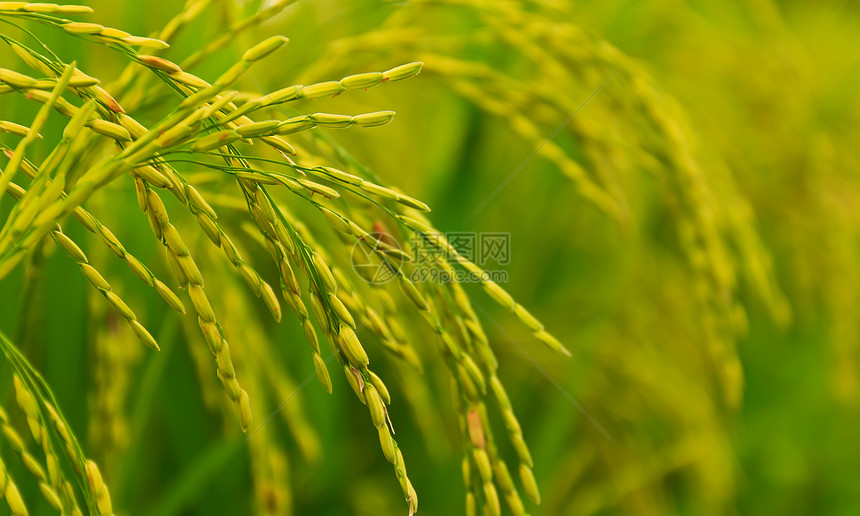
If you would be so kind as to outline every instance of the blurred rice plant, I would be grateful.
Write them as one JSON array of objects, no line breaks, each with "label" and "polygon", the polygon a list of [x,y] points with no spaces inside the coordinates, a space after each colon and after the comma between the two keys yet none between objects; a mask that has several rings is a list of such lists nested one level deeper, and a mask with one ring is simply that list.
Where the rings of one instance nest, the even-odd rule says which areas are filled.
[{"label": "blurred rice plant", "polygon": [[[451,391],[451,366],[434,349],[438,340],[418,312],[387,304],[378,338],[359,332],[390,393],[398,447],[409,460],[409,478],[428,514],[518,512],[520,494],[532,491],[518,464],[532,461],[542,503],[523,506],[531,514],[854,514],[860,507],[855,487],[860,453],[850,433],[857,427],[858,295],[857,145],[858,9],[852,2],[698,1],[599,2],[458,0],[242,2],[193,0],[184,5],[92,1],[91,21],[171,41],[158,55],[211,82],[255,44],[274,34],[288,35],[291,43],[242,77],[231,100],[238,106],[293,84],[310,85],[417,61],[425,63],[419,78],[346,94],[261,108],[254,120],[285,119],[304,113],[365,113],[392,108],[397,122],[370,130],[331,131],[322,127],[287,137],[306,167],[333,166],[406,191],[435,208],[428,217],[439,230],[511,232],[508,292],[543,321],[574,355],[566,360],[533,345],[532,331],[467,284],[473,311],[498,357],[498,374],[520,423]],[[111,257],[103,234],[62,225],[162,347],[158,354],[140,348],[133,330],[50,244],[40,244],[0,285],[0,328],[50,385],[69,426],[82,441],[80,453],[98,462],[118,514],[396,514],[407,510],[376,441],[382,437],[347,391],[350,374],[330,376],[332,396],[305,380],[315,376],[300,327],[274,323],[243,282],[241,262],[216,255],[191,212],[175,222],[205,278],[211,304],[256,419],[246,440],[237,431],[237,414],[217,383],[195,318],[175,315]],[[100,79],[132,118],[151,128],[177,103],[169,89],[104,45],[81,41],[35,23],[20,23],[66,61]],[[350,271],[350,241],[340,241],[317,207],[293,197],[276,200],[302,240],[325,253],[348,311],[372,322],[376,292]],[[277,281],[283,270],[266,258],[266,240],[251,219],[239,222],[245,203],[226,187],[222,172],[205,172],[176,155],[173,166],[200,190],[259,277]],[[158,279],[171,275],[129,188],[110,183],[86,207]],[[31,511],[47,510],[51,500],[16,446],[7,440],[2,462]],[[9,91],[0,118],[28,127],[40,105]],[[339,204],[366,232],[391,231],[367,205]],[[26,157],[43,161],[64,127],[52,117]],[[0,52],[3,68],[35,75],[7,44]],[[93,514],[101,511],[98,486],[85,481],[79,489]],[[444,325],[453,329],[460,305],[438,307]],[[532,450],[527,461],[516,440],[519,427]],[[24,417],[12,416],[17,433],[26,433],[30,415]],[[172,216],[183,211],[182,198],[166,202]],[[13,152],[21,137],[5,134],[1,141]],[[16,215],[0,204],[2,221]],[[3,407],[15,405],[11,389]]]}]

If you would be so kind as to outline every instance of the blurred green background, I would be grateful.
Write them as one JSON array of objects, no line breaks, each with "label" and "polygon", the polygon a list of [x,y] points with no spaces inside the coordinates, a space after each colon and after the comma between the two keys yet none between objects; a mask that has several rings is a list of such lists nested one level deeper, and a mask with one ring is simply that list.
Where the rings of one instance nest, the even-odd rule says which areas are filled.
[{"label": "blurred green background", "polygon": [[[527,508],[534,515],[625,514],[859,514],[860,510],[860,426],[858,370],[860,363],[860,181],[857,150],[860,146],[860,6],[852,1],[697,0],[465,2],[403,2],[300,0],[194,70],[211,81],[255,42],[275,33],[290,37],[290,45],[251,71],[242,91],[269,91],[422,60],[425,72],[411,80],[296,106],[301,112],[359,113],[392,108],[398,117],[382,129],[326,132],[381,177],[434,208],[429,218],[442,231],[510,232],[511,257],[505,287],[574,353],[563,360],[534,341],[528,330],[474,288],[475,299],[535,461],[544,502]],[[44,373],[87,453],[101,461],[118,515],[254,514],[248,447],[231,413],[208,405],[198,379],[181,321],[71,224],[143,316],[164,351],[132,356],[128,379],[96,379],[92,358],[95,335],[116,327],[68,258],[51,252],[37,265],[42,275],[28,279],[24,267],[0,284],[0,326]],[[300,404],[320,445],[319,458],[303,457],[279,416],[265,427],[290,458],[288,481],[295,514],[348,515],[405,514],[398,486],[377,447],[374,430],[341,376],[333,373],[334,395],[327,395],[314,379],[285,403]],[[428,344],[425,376],[391,379],[393,418],[423,515],[462,514],[461,435],[452,411],[446,374]],[[290,313],[276,326],[257,301],[246,314],[235,313],[228,297],[220,301],[225,327],[249,321],[275,343],[297,389],[313,372],[301,331]],[[143,261],[164,272],[144,218],[135,205],[133,188],[116,186],[89,205]],[[96,1],[88,20],[142,35],[153,34],[181,9],[177,2]],[[259,8],[257,2],[214,1],[163,56],[179,61],[224,31],[224,27]],[[127,62],[101,47],[28,24],[62,58],[103,79],[117,76]],[[557,163],[536,151],[549,138],[626,208],[618,218],[599,210]],[[97,381],[123,382],[124,443],[100,435],[91,394]],[[686,242],[687,220],[709,221],[722,260],[702,267]],[[4,96],[1,118],[26,124],[38,108]],[[273,395],[262,397],[254,427],[285,401]],[[3,68],[24,69],[7,47],[0,49]],[[521,118],[533,123],[539,137],[530,139],[518,130]],[[36,485],[20,484],[31,506],[39,504]],[[429,341],[431,332],[417,324],[409,331]],[[407,370],[390,366],[389,378]],[[317,215],[310,228],[326,226]]]}]

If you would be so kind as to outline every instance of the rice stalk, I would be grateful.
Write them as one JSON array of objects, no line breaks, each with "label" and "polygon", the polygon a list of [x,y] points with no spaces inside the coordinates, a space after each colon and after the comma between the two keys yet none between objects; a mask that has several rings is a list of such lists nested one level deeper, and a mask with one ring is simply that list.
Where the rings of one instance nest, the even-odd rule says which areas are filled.
[{"label": "rice stalk", "polygon": [[[60,229],[60,222],[71,213],[180,314],[185,310],[175,294],[121,244],[117,237],[83,207],[97,192],[134,183],[137,200],[180,288],[188,293],[201,331],[216,362],[216,372],[246,432],[264,397],[251,401],[248,391],[269,391],[283,398],[293,383],[272,358],[272,351],[255,330],[235,331],[244,324],[236,307],[224,306],[225,318],[214,315],[219,298],[206,288],[198,263],[204,255],[178,220],[192,217],[212,245],[223,250],[230,268],[266,306],[277,323],[282,313],[276,292],[240,253],[240,243],[226,233],[232,223],[268,252],[279,277],[281,294],[299,318],[319,381],[329,393],[333,388],[318,339],[325,338],[378,435],[382,456],[391,463],[410,513],[417,511],[417,492],[411,481],[388,413],[393,393],[370,364],[376,345],[421,371],[423,351],[404,327],[413,317],[424,321],[435,337],[435,345],[451,377],[466,442],[465,451],[479,476],[468,496],[490,514],[500,514],[502,497],[517,514],[523,505],[495,448],[485,404],[489,382],[503,415],[510,440],[518,454],[526,495],[539,499],[531,474],[531,458],[511,407],[501,399],[496,357],[464,290],[458,284],[442,287],[413,282],[408,274],[416,269],[400,241],[415,233],[444,254],[443,267],[458,266],[478,277],[485,271],[455,251],[424,215],[430,207],[386,183],[314,129],[382,126],[392,122],[395,112],[384,110],[351,115],[325,113],[287,114],[293,101],[308,101],[415,77],[424,65],[417,60],[379,72],[354,73],[341,79],[287,87],[259,95],[240,95],[231,90],[253,65],[286,44],[287,38],[273,37],[255,44],[212,82],[186,71],[240,34],[281,10],[288,2],[279,2],[236,24],[187,60],[174,61],[154,54],[168,46],[162,39],[137,37],[115,28],[67,20],[61,16],[86,12],[75,7],[5,4],[16,20],[37,22],[115,51],[127,59],[129,66],[115,83],[105,83],[63,62],[43,44],[38,52],[8,37],[2,38],[27,65],[48,78],[42,79],[9,71],[0,73],[8,93],[20,93],[43,104],[31,126],[5,124],[1,127],[24,138],[11,155],[0,184],[19,198],[0,235],[0,279],[48,235],[77,262],[83,274],[119,311],[140,339],[157,349],[154,340],[78,244]],[[287,461],[282,452],[268,465],[261,450],[271,442],[266,432],[250,451],[260,512],[279,512],[288,506],[289,493],[269,487],[287,478]],[[113,512],[99,468],[83,458],[67,428],[52,408],[44,410],[75,464],[88,505],[102,515]],[[342,263],[351,245],[365,246],[398,280],[386,286],[357,283]],[[491,299],[521,320],[537,339],[554,350],[569,354],[565,347],[499,285],[486,279],[481,286]],[[39,168],[24,157],[52,110],[70,119],[61,140]],[[142,69],[146,78],[156,77],[173,96],[168,113],[155,123],[143,124],[132,114],[141,103],[152,101],[147,80],[130,71]],[[204,176],[186,172],[188,163],[214,171],[214,186],[237,188],[240,195],[224,194],[235,214],[219,219],[215,194],[199,190]],[[288,426],[306,456],[316,456],[318,446],[299,409],[289,411]],[[314,209],[339,235],[333,239],[313,231],[288,208],[294,204]],[[208,2],[191,2],[159,33],[167,41],[202,12]],[[293,139],[304,136],[337,155],[340,166],[311,164],[319,152],[303,152]],[[170,215],[159,191],[169,190],[188,213]],[[98,401],[107,417],[120,410],[117,400],[103,391]],[[540,132],[521,114],[513,122],[532,142]],[[26,187],[10,183],[19,168],[32,172]],[[395,236],[382,236],[376,229],[380,217],[395,228]],[[573,164],[552,146],[547,153],[572,170]],[[239,335],[241,344],[232,354],[224,334]],[[262,121],[250,118],[274,107],[282,112]],[[118,358],[101,349],[104,368]],[[202,364],[199,346],[191,354],[198,370]],[[80,107],[62,97],[66,92],[82,99]],[[379,339],[358,338],[364,326]],[[276,158],[261,157],[257,147],[266,147]],[[245,389],[236,379],[241,374],[250,378]],[[236,290],[224,289],[234,300],[242,297]],[[588,185],[584,174],[569,174]],[[370,208],[375,215],[363,214],[358,206]]]}]

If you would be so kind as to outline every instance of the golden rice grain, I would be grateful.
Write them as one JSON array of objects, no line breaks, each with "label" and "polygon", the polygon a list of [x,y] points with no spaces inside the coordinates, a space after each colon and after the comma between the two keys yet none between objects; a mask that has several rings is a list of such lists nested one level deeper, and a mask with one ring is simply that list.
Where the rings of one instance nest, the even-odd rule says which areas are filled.
[{"label": "golden rice grain", "polygon": [[330,305],[342,322],[345,323],[353,329],[355,329],[356,325],[352,316],[349,311],[337,295],[329,293],[328,298]]},{"label": "golden rice grain", "polygon": [[476,500],[474,494],[470,492],[471,493],[467,493],[465,501],[466,508],[465,511],[466,516],[477,516],[477,507]]},{"label": "golden rice grain", "polygon": [[375,127],[385,125],[391,122],[395,116],[395,112],[391,111],[383,111],[379,112],[369,113],[354,116],[350,118],[350,122],[360,127],[366,127],[364,128]]},{"label": "golden rice grain", "polygon": [[169,44],[159,39],[135,36],[130,35],[122,38],[123,42],[129,45],[148,49],[161,50],[169,48]]},{"label": "golden rice grain", "polygon": [[345,89],[343,85],[336,81],[328,81],[302,87],[297,96],[300,98],[311,99],[334,96],[344,91]]},{"label": "golden rice grain", "polygon": [[477,469],[484,484],[491,482],[493,477],[491,464],[488,456],[485,450],[477,448],[472,450],[472,455]]},{"label": "golden rice grain", "polygon": [[324,361],[318,352],[313,354],[314,367],[317,376],[324,389],[330,394],[332,393],[332,386],[330,377]]},{"label": "golden rice grain", "polygon": [[497,490],[496,489],[494,484],[490,483],[485,483],[483,487],[485,499],[485,505],[486,511],[489,516],[501,516],[501,508]]},{"label": "golden rice grain", "polygon": [[161,57],[146,55],[138,55],[137,60],[146,66],[152,68],[167,72],[168,73],[177,73],[182,71],[178,64]]},{"label": "golden rice grain", "polygon": [[413,282],[401,275],[398,279],[401,290],[408,299],[421,311],[429,311],[429,306],[425,298],[418,290]]},{"label": "golden rice grain", "polygon": [[421,72],[424,63],[420,62],[414,62],[398,66],[384,72],[383,73],[383,81],[397,81],[410,78]]},{"label": "golden rice grain", "polygon": [[252,416],[250,404],[250,400],[248,394],[244,391],[242,391],[239,400],[240,419],[241,425],[243,432],[246,432],[250,426],[252,422]]},{"label": "golden rice grain", "polygon": [[87,460],[85,467],[86,475],[90,488],[95,496],[98,509],[101,516],[111,516],[113,512],[110,497],[106,485],[105,485],[98,467],[92,460]]},{"label": "golden rice grain", "polygon": [[[8,121],[4,121],[0,120],[0,131],[19,136],[24,137],[28,136],[30,134],[30,130],[28,127]],[[37,134],[36,138],[42,138],[42,136]]]},{"label": "golden rice grain", "polygon": [[266,121],[255,122],[243,125],[239,125],[235,130],[241,137],[246,138],[256,137],[268,134],[271,134],[280,126],[281,122],[277,120],[268,120]]},{"label": "golden rice grain", "polygon": [[349,362],[357,367],[365,367],[369,364],[369,360],[367,354],[355,333],[349,326],[341,324],[337,338],[340,348]]},{"label": "golden rice grain", "polygon": [[379,393],[373,385],[366,385],[364,392],[367,407],[368,407],[373,424],[377,427],[384,426],[386,422],[385,415],[385,408]]},{"label": "golden rice grain", "polygon": [[33,78],[12,70],[0,68],[0,81],[4,82],[15,88],[31,88],[38,82]]},{"label": "golden rice grain", "polygon": [[105,27],[99,24],[82,22],[70,22],[62,25],[63,29],[74,34],[86,34],[90,35],[97,34],[105,30]]},{"label": "golden rice grain", "polygon": [[11,512],[15,516],[27,516],[29,513],[20,494],[16,485],[7,476],[7,481],[3,495],[5,498]]},{"label": "golden rice grain", "polygon": [[525,464],[521,464],[519,470],[521,479],[526,494],[535,504],[540,504],[540,495],[534,475],[531,468]]},{"label": "golden rice grain", "polygon": [[360,374],[356,369],[348,365],[344,365],[343,370],[349,384],[358,399],[364,404],[365,402],[362,392],[363,385]]},{"label": "golden rice grain", "polygon": [[390,394],[387,388],[380,378],[373,372],[369,371],[371,381],[385,404],[388,405],[391,403],[391,399]]},{"label": "golden rice grain", "polygon": [[369,73],[365,73],[353,75],[345,77],[338,82],[346,89],[359,89],[372,87],[379,84],[383,81],[384,74],[380,72],[373,72]]},{"label": "golden rice grain", "polygon": [[386,459],[394,465],[396,462],[396,457],[393,440],[387,426],[383,425],[377,426],[378,434],[381,448]]},{"label": "golden rice grain", "polygon": [[314,269],[322,281],[324,286],[329,293],[337,293],[337,284],[330,269],[325,261],[319,253],[313,253],[312,262]]},{"label": "golden rice grain", "polygon": [[259,43],[245,52],[242,56],[242,60],[252,62],[264,58],[288,42],[288,38],[281,36],[273,36]]}]

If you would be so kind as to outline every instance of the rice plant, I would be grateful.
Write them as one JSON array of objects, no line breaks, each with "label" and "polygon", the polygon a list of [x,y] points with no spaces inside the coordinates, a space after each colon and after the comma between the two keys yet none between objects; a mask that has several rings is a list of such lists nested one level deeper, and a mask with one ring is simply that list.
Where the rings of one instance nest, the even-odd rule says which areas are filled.
[{"label": "rice plant", "polygon": [[[154,39],[93,23],[72,21],[64,17],[91,13],[86,6],[4,3],[0,7],[6,22],[33,40],[23,41],[4,35],[3,40],[37,77],[3,68],[4,92],[42,103],[29,126],[4,121],[3,130],[21,137],[16,145],[3,148],[8,159],[0,184],[15,200],[2,229],[2,277],[43,248],[48,236],[67,255],[144,346],[159,352],[159,343],[99,269],[60,225],[69,216],[96,236],[172,309],[196,320],[200,332],[195,344],[208,346],[209,364],[195,351],[202,383],[213,381],[204,368],[214,369],[225,396],[233,405],[242,432],[252,430],[252,402],[242,372],[255,369],[253,356],[267,363],[275,381],[286,373],[267,357],[278,343],[261,336],[231,348],[226,337],[242,331],[221,326],[199,265],[210,251],[220,249],[226,258],[211,266],[229,269],[268,310],[275,321],[282,320],[281,300],[285,300],[304,330],[317,377],[324,390],[332,392],[329,366],[345,376],[359,401],[366,405],[384,457],[391,463],[410,514],[418,509],[418,495],[408,476],[403,452],[396,442],[388,407],[392,400],[387,385],[370,366],[369,356],[355,331],[365,329],[378,337],[382,349],[419,370],[422,363],[408,335],[392,329],[402,311],[413,310],[424,320],[449,371],[466,440],[464,468],[474,468],[477,487],[468,498],[498,515],[501,491],[514,511],[524,513],[523,502],[496,450],[487,413],[489,403],[506,418],[506,433],[515,447],[525,492],[537,503],[539,496],[531,469],[532,461],[504,387],[495,374],[497,362],[468,296],[458,284],[428,285],[413,283],[409,260],[426,255],[449,268],[456,263],[481,280],[485,293],[516,316],[548,347],[569,354],[541,323],[469,259],[459,254],[422,214],[431,210],[423,202],[389,187],[342,151],[340,168],[319,164],[320,155],[339,151],[336,144],[311,138],[316,150],[297,149],[283,137],[321,128],[371,128],[392,122],[393,111],[354,114],[313,113],[289,115],[290,102],[335,96],[411,78],[421,72],[421,62],[248,96],[230,89],[256,63],[271,57],[289,39],[276,35],[255,44],[211,83],[187,70],[191,67],[154,54],[169,47],[170,36],[200,13],[199,3],[191,3]],[[36,442],[43,447],[51,475],[32,468],[50,505],[60,512],[112,514],[110,496],[93,462],[86,461],[35,370],[8,340],[4,340],[7,358],[14,368],[19,404],[26,413]],[[120,180],[134,193],[172,275],[165,283],[127,249],[107,226],[82,205]],[[22,25],[39,23],[112,50],[129,62],[127,70],[109,85],[62,59]],[[344,270],[343,256],[350,245],[367,246],[369,257],[395,278],[391,285],[358,282]],[[27,152],[52,115],[68,119],[56,144],[43,158]],[[313,231],[289,206],[299,203],[311,206],[339,233]],[[147,125],[132,116],[144,103],[147,115],[158,112],[155,86],[139,76],[159,80],[168,95],[159,121]],[[245,257],[264,254],[267,250],[278,277],[267,281]],[[62,437],[73,474],[65,475],[48,437],[49,429]],[[14,514],[27,512],[10,479],[6,498]],[[410,255],[408,238],[414,233],[428,246]],[[172,217],[162,197],[171,194],[179,206]],[[230,41],[220,38],[200,51],[205,54]],[[259,507],[266,507],[272,494],[260,490]],[[393,235],[373,230],[380,223],[387,223]],[[102,396],[114,396],[112,382],[106,382]],[[174,290],[187,292],[190,311]],[[243,368],[235,367],[233,356],[249,363]],[[182,218],[194,220],[193,229],[177,220]],[[270,473],[261,464],[260,483]],[[252,462],[269,458],[252,453]],[[278,281],[279,297],[269,282]],[[110,413],[110,401],[98,399]],[[255,449],[265,438],[254,439]]]},{"label": "rice plant", "polygon": [[[627,26],[622,38],[599,23],[627,10],[650,20],[637,6],[544,0],[275,1],[187,0],[183,5],[93,2],[94,6],[0,1],[0,163],[0,342],[5,360],[0,379],[0,495],[11,514],[415,514],[420,506],[430,514],[717,514],[759,507],[744,498],[743,446],[737,437],[762,391],[756,346],[827,328],[837,398],[848,405],[856,392],[856,320],[848,307],[856,296],[854,181],[837,171],[853,164],[850,133],[819,124],[811,152],[820,184],[794,197],[816,222],[789,236],[773,236],[786,219],[773,195],[796,178],[757,182],[762,162],[784,171],[791,165],[772,149],[796,145],[795,137],[740,123],[748,109],[740,99],[713,115],[724,94],[718,80],[752,84],[739,61],[756,49],[756,31],[738,36],[731,51],[715,37],[710,56],[734,55],[703,88],[688,90],[653,72],[661,67],[640,56],[650,49],[670,63],[690,61],[681,44],[660,48],[660,37]],[[645,2],[683,26],[671,34],[697,41],[707,26],[720,35],[747,18],[773,38],[774,56],[789,48],[786,68],[809,66],[779,15],[791,9],[767,0],[707,22],[699,15],[720,2]],[[457,236],[513,234],[515,259],[501,276]],[[770,78],[750,109],[789,100],[793,93]],[[820,233],[830,251],[825,259],[809,250]],[[790,111],[780,117],[800,128],[809,117]],[[810,78],[803,102],[818,104]],[[781,70],[769,53],[757,60]]]}]

